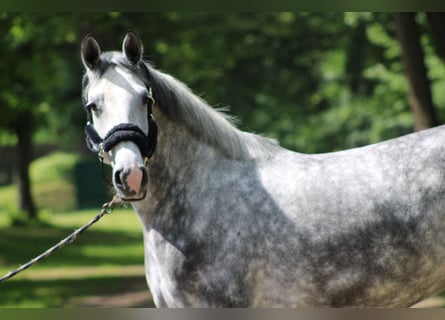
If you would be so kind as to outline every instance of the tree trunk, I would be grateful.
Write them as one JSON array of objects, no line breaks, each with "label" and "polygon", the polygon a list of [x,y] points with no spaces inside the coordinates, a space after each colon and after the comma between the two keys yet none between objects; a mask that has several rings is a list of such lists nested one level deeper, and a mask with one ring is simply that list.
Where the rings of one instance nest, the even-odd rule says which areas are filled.
[{"label": "tree trunk", "polygon": [[37,219],[37,211],[32,197],[29,173],[29,168],[32,158],[32,131],[29,124],[25,122],[16,126],[16,133],[18,138],[17,151],[17,164],[18,182],[17,180],[18,191],[19,209],[27,213],[29,220]]},{"label": "tree trunk", "polygon": [[428,12],[427,16],[433,35],[433,37],[438,55],[445,61],[445,13],[439,12]]},{"label": "tree trunk", "polygon": [[435,110],[432,99],[430,84],[424,61],[424,55],[420,41],[420,32],[415,20],[415,13],[395,13],[395,20],[397,37],[402,50],[402,58],[405,74],[407,78],[409,87],[408,92],[409,101],[414,117],[414,130],[417,131],[432,127],[438,124]]}]

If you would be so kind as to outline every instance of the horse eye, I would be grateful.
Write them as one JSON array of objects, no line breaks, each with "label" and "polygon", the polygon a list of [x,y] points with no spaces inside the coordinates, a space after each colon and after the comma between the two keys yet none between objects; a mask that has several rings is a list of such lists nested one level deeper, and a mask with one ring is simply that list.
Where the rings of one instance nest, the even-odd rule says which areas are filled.
[{"label": "horse eye", "polygon": [[142,104],[146,106],[151,106],[152,102],[152,100],[150,96],[148,95],[143,95],[142,98]]},{"label": "horse eye", "polygon": [[88,103],[85,107],[85,109],[89,112],[93,111],[92,112],[98,111],[97,110],[97,105],[94,103]]}]

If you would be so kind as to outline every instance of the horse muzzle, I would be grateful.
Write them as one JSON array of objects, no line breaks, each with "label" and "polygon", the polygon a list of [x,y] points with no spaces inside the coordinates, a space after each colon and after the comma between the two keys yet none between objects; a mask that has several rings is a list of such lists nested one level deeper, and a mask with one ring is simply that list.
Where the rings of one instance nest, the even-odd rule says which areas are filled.
[{"label": "horse muzzle", "polygon": [[[157,126],[149,113],[149,133],[146,135],[138,126],[128,123],[122,123],[115,126],[102,138],[96,130],[91,122],[88,122],[85,128],[87,146],[92,151],[98,154],[102,164],[104,159],[108,159],[107,161],[112,162],[106,155],[122,143],[131,142],[138,148],[143,159],[144,163],[151,157],[156,147],[157,135]],[[147,170],[144,165],[135,165],[139,162],[134,160],[129,162],[125,161],[120,162],[122,166],[114,169],[113,178],[113,185],[117,191],[121,199],[125,201],[138,201],[144,199],[146,194],[148,177]],[[131,154],[136,154],[134,149]],[[134,164],[128,165],[130,163]]]},{"label": "horse muzzle", "polygon": [[144,166],[131,166],[133,167],[119,169],[114,171],[113,176],[113,184],[121,199],[128,202],[137,201],[141,200],[145,197],[147,190],[148,175],[147,170]]}]

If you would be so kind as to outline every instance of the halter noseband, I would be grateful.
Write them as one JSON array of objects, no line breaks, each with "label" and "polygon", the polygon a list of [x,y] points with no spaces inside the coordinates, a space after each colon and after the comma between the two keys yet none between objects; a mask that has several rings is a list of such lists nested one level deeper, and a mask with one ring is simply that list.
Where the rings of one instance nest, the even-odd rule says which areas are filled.
[{"label": "halter noseband", "polygon": [[145,160],[149,159],[153,154],[155,150],[157,141],[157,126],[153,119],[152,112],[152,106],[154,103],[151,88],[149,88],[149,101],[147,108],[148,134],[145,134],[142,129],[135,125],[130,123],[122,123],[114,126],[102,139],[92,124],[92,119],[91,110],[87,110],[87,123],[85,127],[86,141],[87,147],[93,152],[99,155],[101,162],[104,159],[105,153],[109,151],[120,142],[130,141],[136,144]]}]

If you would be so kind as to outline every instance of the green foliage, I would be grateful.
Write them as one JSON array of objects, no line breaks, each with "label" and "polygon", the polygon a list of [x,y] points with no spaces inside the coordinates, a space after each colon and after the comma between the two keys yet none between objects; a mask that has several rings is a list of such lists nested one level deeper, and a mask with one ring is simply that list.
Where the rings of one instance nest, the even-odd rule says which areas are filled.
[{"label": "green foliage", "polygon": [[166,14],[164,25],[171,24],[173,32],[166,36],[150,35],[144,37],[152,40],[147,50],[162,69],[175,75],[213,104],[230,106],[232,112],[240,117],[243,129],[261,133],[277,139],[286,147],[305,152],[324,152],[359,146],[404,134],[412,131],[412,121],[406,95],[406,85],[401,66],[399,45],[395,39],[391,14],[353,13],[288,13],[236,14]]},{"label": "green foliage", "polygon": [[16,193],[16,189],[12,186],[5,187],[0,187],[0,224],[9,223],[14,220],[14,217],[23,214],[17,210],[16,206],[17,198]]},{"label": "green foliage", "polygon": [[[98,38],[104,50],[118,49],[127,29],[135,30],[144,41],[146,58],[154,62],[157,67],[187,83],[193,90],[216,106],[229,105],[232,113],[242,120],[242,128],[277,138],[284,146],[304,152],[318,152],[342,149],[379,141],[410,132],[413,128],[407,98],[407,88],[401,64],[400,49],[396,40],[392,15],[388,13],[306,13],[289,12],[266,13],[169,13],[1,14],[0,28],[5,34],[0,62],[6,70],[1,80],[0,101],[6,113],[0,122],[0,127],[7,128],[6,119],[24,119],[18,110],[27,110],[36,129],[35,142],[56,142],[65,150],[72,150],[83,143],[84,114],[80,104],[80,81],[82,69],[78,51],[80,39],[90,31]],[[441,116],[445,110],[445,70],[443,62],[437,55],[427,27],[427,19],[420,13],[417,20],[424,32],[422,39],[434,99]],[[0,140],[15,141],[9,137]]]},{"label": "green foliage", "polygon": [[37,206],[41,209],[52,211],[66,211],[76,209],[76,188],[74,184],[74,172],[76,163],[80,160],[78,155],[59,152],[36,160],[30,165],[30,176],[33,187],[33,192]]},{"label": "green foliage", "polygon": [[13,146],[17,144],[17,137],[9,132],[3,131],[5,132],[0,131],[0,146]]},{"label": "green foliage", "polygon": [[[74,182],[74,172],[76,163],[79,161],[79,156],[72,154],[58,152],[36,160],[31,164],[30,171],[32,186],[32,190],[37,206],[40,210],[39,220],[33,223],[43,223],[52,212],[64,212],[75,209],[77,205],[76,200],[76,188]],[[12,186],[0,188],[0,217],[5,217],[13,225],[28,225],[29,223],[25,214],[16,208],[17,198],[16,189]]]},{"label": "green foliage", "polygon": [[0,55],[2,74],[0,81],[0,102],[2,113],[0,120],[0,131],[16,134],[23,128],[31,129],[32,132],[39,132],[40,140],[46,143],[58,143],[58,134],[61,129],[59,118],[63,118],[71,113],[61,109],[61,106],[70,105],[72,86],[72,66],[75,62],[76,38],[77,32],[72,15],[64,14],[57,14],[5,13],[0,16],[0,32],[4,35],[0,41],[2,48]]},{"label": "green foliage", "polygon": [[32,183],[37,184],[49,183],[57,181],[65,181],[69,183],[73,183],[74,179],[74,167],[76,163],[79,159],[79,156],[73,154],[60,152],[57,152],[50,155],[36,160],[31,164],[30,169],[30,175]]}]

